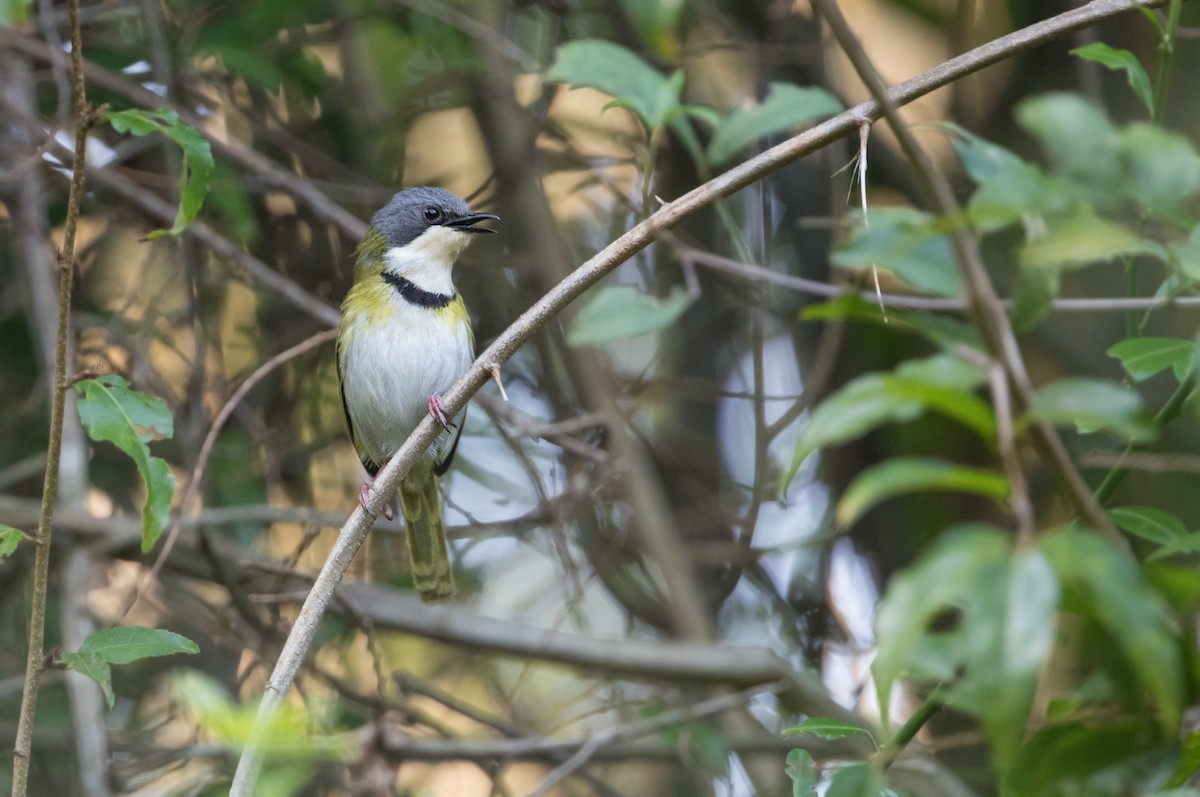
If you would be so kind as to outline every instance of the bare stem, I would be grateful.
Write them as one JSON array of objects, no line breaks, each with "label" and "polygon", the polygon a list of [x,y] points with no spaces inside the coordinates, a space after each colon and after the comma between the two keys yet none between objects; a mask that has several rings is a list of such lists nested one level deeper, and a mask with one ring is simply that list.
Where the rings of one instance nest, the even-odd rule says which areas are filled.
[{"label": "bare stem", "polygon": [[53,517],[57,496],[67,389],[67,360],[75,242],[83,188],[84,154],[88,132],[93,120],[87,101],[83,70],[81,31],[79,20],[78,0],[68,0],[71,35],[71,55],[75,125],[75,162],[73,166],[62,250],[58,256],[59,285],[49,441],[40,516],[34,543],[35,549],[27,664],[13,757],[12,797],[27,797],[35,714],[41,677],[45,667],[45,620]]}]

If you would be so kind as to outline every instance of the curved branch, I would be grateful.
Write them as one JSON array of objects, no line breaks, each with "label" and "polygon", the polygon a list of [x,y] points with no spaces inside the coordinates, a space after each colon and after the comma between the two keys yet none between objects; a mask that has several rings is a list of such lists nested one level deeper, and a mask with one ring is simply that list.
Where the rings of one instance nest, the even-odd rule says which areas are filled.
[{"label": "curved branch", "polygon": [[[863,119],[876,119],[883,111],[874,100],[864,102],[754,157],[667,204],[584,263],[527,310],[479,356],[469,371],[442,398],[448,415],[456,414],[491,375],[489,368],[503,364],[540,328],[599,280],[685,218],[787,164],[857,129]],[[427,415],[376,478],[370,507],[358,507],[343,527],[322,570],[301,609],[265,689],[249,743],[236,769],[230,797],[250,797],[262,763],[261,739],[290,688],[315,635],[320,620],[349,564],[371,527],[372,517],[367,510],[377,514],[389,500],[397,485],[433,441],[440,427]],[[1088,5],[1035,24],[974,49],[891,89],[887,95],[890,101],[900,105],[1023,50],[1138,7],[1159,7],[1168,0],[1096,0]]]}]

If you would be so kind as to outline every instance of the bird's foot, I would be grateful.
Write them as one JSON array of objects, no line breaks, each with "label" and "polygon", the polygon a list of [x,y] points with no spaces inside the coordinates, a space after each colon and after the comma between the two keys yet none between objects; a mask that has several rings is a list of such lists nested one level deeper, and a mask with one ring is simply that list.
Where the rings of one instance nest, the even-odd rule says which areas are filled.
[{"label": "bird's foot", "polygon": [[[361,487],[359,493],[359,500],[360,504],[365,511],[374,518],[376,514],[370,510],[369,505],[372,489],[373,481],[367,480]],[[390,505],[385,504],[383,508],[383,513],[386,519],[390,521],[394,516]]]},{"label": "bird's foot", "polygon": [[444,428],[449,429],[456,428],[456,425],[447,417],[443,403],[440,395],[434,394],[427,401],[427,407],[430,415]]}]

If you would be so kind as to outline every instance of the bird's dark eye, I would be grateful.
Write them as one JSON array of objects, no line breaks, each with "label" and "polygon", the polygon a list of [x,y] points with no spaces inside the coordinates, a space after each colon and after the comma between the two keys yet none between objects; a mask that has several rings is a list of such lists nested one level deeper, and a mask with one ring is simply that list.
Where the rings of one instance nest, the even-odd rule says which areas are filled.
[{"label": "bird's dark eye", "polygon": [[424,211],[424,216],[427,221],[435,221],[441,218],[442,212],[438,207],[432,206],[427,206]]}]

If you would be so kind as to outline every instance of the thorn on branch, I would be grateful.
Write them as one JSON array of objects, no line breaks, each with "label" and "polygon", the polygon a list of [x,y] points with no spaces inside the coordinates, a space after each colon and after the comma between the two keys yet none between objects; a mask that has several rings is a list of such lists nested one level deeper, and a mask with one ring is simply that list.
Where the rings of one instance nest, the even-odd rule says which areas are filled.
[{"label": "thorn on branch", "polygon": [[496,384],[502,397],[505,402],[509,402],[509,398],[504,387],[501,376],[501,368],[499,364],[493,362],[481,366],[491,374],[493,380]]}]

